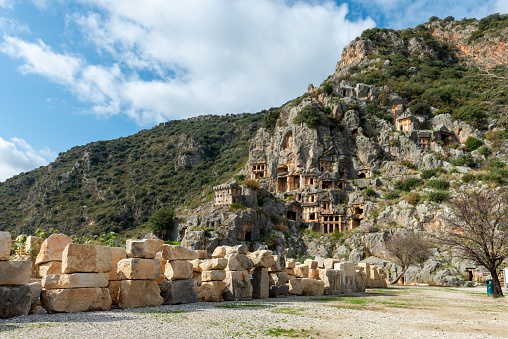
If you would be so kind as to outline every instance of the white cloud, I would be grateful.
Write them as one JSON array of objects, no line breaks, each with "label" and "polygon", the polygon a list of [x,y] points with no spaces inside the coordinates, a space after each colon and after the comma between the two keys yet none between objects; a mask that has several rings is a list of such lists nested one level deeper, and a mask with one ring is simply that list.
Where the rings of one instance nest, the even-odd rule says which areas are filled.
[{"label": "white cloud", "polygon": [[502,14],[507,14],[508,12],[508,2],[505,0],[497,0],[496,7],[496,12],[498,12]]},{"label": "white cloud", "polygon": [[51,151],[48,147],[41,150],[34,150],[32,146],[27,143],[24,139],[14,138],[8,141],[0,137],[0,181],[4,181],[8,178],[20,173],[31,170],[40,166],[46,165],[55,159],[57,155],[55,151]]},{"label": "white cloud", "polygon": [[354,22],[344,19],[349,10],[346,5],[339,6],[330,1],[307,3],[297,1],[291,4],[283,0],[235,0],[139,1],[81,0],[89,10],[69,15],[68,21],[77,25],[88,42],[95,48],[104,61],[92,66],[84,57],[69,53],[59,53],[41,41],[33,43],[8,36],[0,49],[13,57],[22,59],[24,63],[20,68],[23,73],[39,74],[67,88],[81,100],[91,105],[91,111],[99,115],[125,114],[140,124],[145,124],[209,113],[232,113],[258,110],[281,104],[303,93],[309,82],[318,84],[334,71],[335,64],[340,58],[342,47],[366,29],[376,24],[369,18]]}]

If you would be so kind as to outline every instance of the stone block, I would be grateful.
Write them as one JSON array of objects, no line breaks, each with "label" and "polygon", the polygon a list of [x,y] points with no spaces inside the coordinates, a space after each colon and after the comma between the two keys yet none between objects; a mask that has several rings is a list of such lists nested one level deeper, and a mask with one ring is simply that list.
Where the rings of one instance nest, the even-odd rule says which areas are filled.
[{"label": "stone block", "polygon": [[303,283],[300,281],[303,279],[299,278],[294,278],[296,279],[290,279],[288,285],[289,289],[288,293],[294,295],[302,295],[303,293]]},{"label": "stone block", "polygon": [[247,254],[248,258],[251,259],[254,268],[261,267],[269,268],[270,267],[274,264],[274,260],[273,256],[272,251],[266,250],[260,250]]},{"label": "stone block", "polygon": [[324,259],[324,269],[334,269],[334,266],[335,264],[340,262],[340,260],[335,259],[331,258],[328,258]]},{"label": "stone block", "polygon": [[76,288],[74,289],[61,289],[43,290],[41,294],[41,305],[50,313],[54,313],[63,312],[67,313],[91,311],[100,311],[109,310],[111,307],[111,298],[108,288]]},{"label": "stone block", "polygon": [[6,261],[10,260],[11,240],[11,236],[9,232],[6,232],[0,231],[0,261]]},{"label": "stone block", "polygon": [[288,276],[287,272],[270,272],[269,275],[269,283],[271,286],[274,285],[280,286],[285,285],[288,281]]},{"label": "stone block", "polygon": [[38,302],[39,301],[42,290],[42,284],[39,282],[33,282],[28,284],[27,284],[29,288],[29,294],[31,299],[31,303],[30,310],[32,310]]},{"label": "stone block", "polygon": [[207,281],[209,282],[204,282],[199,286],[198,290],[199,302],[220,302],[224,301],[223,294],[225,289],[225,285],[226,285],[224,281]]},{"label": "stone block", "polygon": [[226,271],[226,278],[224,281],[226,284],[223,296],[224,296],[224,300],[232,301],[237,300],[251,300],[253,290],[252,285],[250,281],[248,271]]},{"label": "stone block", "polygon": [[122,280],[120,284],[120,290],[118,296],[118,306],[121,308],[129,308],[142,307],[161,306],[164,300],[161,296],[159,285],[153,280]]},{"label": "stone block", "polygon": [[226,246],[226,255],[234,253],[245,254],[249,253],[249,249],[247,245],[243,244],[240,245],[232,246]]},{"label": "stone block", "polygon": [[320,273],[321,269],[319,268],[313,269],[309,268],[308,273],[308,278],[318,280],[320,279]]},{"label": "stone block", "polygon": [[366,277],[365,272],[364,272],[361,270],[356,270],[356,274],[355,279],[356,288],[355,291],[358,292],[365,292],[366,284]]},{"label": "stone block", "polygon": [[173,245],[169,245],[165,244],[162,251],[162,256],[165,260],[169,261],[176,260],[192,260],[197,259],[197,255],[196,251],[180,246]]},{"label": "stone block", "polygon": [[26,283],[25,285],[11,286],[0,286],[0,318],[4,319],[18,316],[27,315],[31,308],[31,304],[32,300],[30,292],[30,288]]},{"label": "stone block", "polygon": [[197,257],[198,259],[203,260],[204,260],[209,258],[208,254],[206,250],[198,250],[196,251]]},{"label": "stone block", "polygon": [[264,267],[258,267],[252,269],[250,273],[252,277],[251,281],[252,287],[252,298],[260,299],[264,299],[269,297],[269,281],[268,268]]},{"label": "stone block", "polygon": [[121,280],[121,279],[118,275],[118,266],[117,266],[119,261],[127,258],[126,249],[127,248],[121,247],[111,247],[112,263],[113,266],[111,271],[109,272],[108,279],[111,280]]},{"label": "stone block", "polygon": [[314,260],[317,261],[318,264],[317,265],[318,268],[322,268],[323,270],[324,266],[324,261],[325,259],[321,257],[317,256],[316,256]]},{"label": "stone block", "polygon": [[228,264],[228,259],[224,258],[215,258],[210,260],[204,261],[200,263],[200,266],[203,271],[212,270],[225,270]]},{"label": "stone block", "polygon": [[159,278],[160,270],[160,259],[129,258],[120,260],[117,265],[117,273],[118,277],[122,280],[155,280]]},{"label": "stone block", "polygon": [[201,279],[203,282],[212,281],[221,281],[225,279],[226,277],[226,271],[224,270],[210,270],[208,271],[203,271],[201,274]]},{"label": "stone block", "polygon": [[307,259],[306,259],[304,263],[307,265],[308,265],[309,269],[317,269],[318,267],[318,262],[317,260]]},{"label": "stone block", "polygon": [[62,254],[62,273],[107,273],[111,271],[113,267],[112,260],[112,253],[111,248],[103,246],[88,244],[77,244],[69,243],[64,250]]},{"label": "stone block", "polygon": [[198,301],[198,290],[197,283],[195,279],[186,279],[184,280],[164,281],[158,284],[163,298],[163,304],[168,305],[183,304],[194,303]]},{"label": "stone block", "polygon": [[287,285],[283,285],[279,286],[275,285],[271,285],[273,286],[270,286],[269,294],[270,298],[282,298],[287,296],[289,292],[289,286]]},{"label": "stone block", "polygon": [[44,239],[41,238],[36,236],[29,236],[26,238],[25,245],[23,251],[24,254],[29,255],[37,256],[43,243]]},{"label": "stone block", "polygon": [[226,254],[226,246],[217,246],[212,254],[212,257],[215,258],[224,258]]},{"label": "stone block", "polygon": [[[202,272],[193,272],[191,278],[191,279],[195,279],[197,282],[198,288],[202,282]],[[159,280],[158,283],[160,282]]]},{"label": "stone block", "polygon": [[31,276],[32,268],[32,262],[28,261],[0,261],[0,285],[23,285],[28,284]]},{"label": "stone block", "polygon": [[288,275],[295,275],[295,269],[293,268],[287,268],[284,270],[287,274],[288,272]]},{"label": "stone block", "polygon": [[228,259],[228,264],[226,268],[226,270],[231,271],[240,271],[247,270],[253,267],[253,265],[252,260],[248,258],[245,254],[237,253],[226,254],[226,259]]},{"label": "stone block", "polygon": [[113,281],[109,281],[108,287],[110,294],[112,302],[112,305],[118,306],[118,299],[120,291],[121,281],[119,280],[115,280]]},{"label": "stone block", "polygon": [[68,236],[64,234],[51,234],[42,244],[39,253],[36,258],[36,264],[39,264],[52,261],[62,261],[62,254],[67,245],[72,242],[72,239]]},{"label": "stone block", "polygon": [[270,272],[279,272],[284,271],[284,270],[286,267],[286,261],[284,257],[284,256],[277,255],[273,255],[274,261],[274,263],[269,269]]},{"label": "stone block", "polygon": [[290,280],[289,285],[289,293],[294,295],[315,296],[324,295],[324,282],[320,280],[317,280],[305,278],[298,278]]},{"label": "stone block", "polygon": [[335,264],[335,268],[341,270],[341,291],[344,293],[352,293],[356,291],[356,281],[355,283],[356,271],[354,263],[338,263],[340,264]]},{"label": "stone block", "polygon": [[65,274],[49,275],[45,276],[42,280],[42,286],[46,289],[59,289],[78,288],[107,287],[109,282],[108,279],[108,274],[104,273],[74,273],[70,274]]},{"label": "stone block", "polygon": [[294,275],[298,278],[307,278],[309,273],[309,266],[305,264],[299,264],[295,266],[294,271]]},{"label": "stone block", "polygon": [[126,249],[127,255],[131,258],[142,258],[151,259],[155,258],[157,252],[161,250],[164,244],[163,240],[155,239],[145,239],[139,240],[129,239],[126,243]]},{"label": "stone block", "polygon": [[200,265],[202,261],[199,259],[194,259],[196,260],[192,260],[191,262],[193,266],[193,272],[201,272],[202,270],[202,269]]},{"label": "stone block", "polygon": [[291,258],[287,258],[289,259],[286,259],[285,264],[286,264],[286,268],[293,269],[296,267],[296,263],[295,259]]},{"label": "stone block", "polygon": [[169,280],[179,280],[190,279],[192,275],[193,270],[193,266],[190,261],[182,260],[172,260],[167,262],[165,268],[165,274],[164,272],[165,277]]},{"label": "stone block", "polygon": [[47,275],[58,274],[62,274],[62,262],[60,261],[50,261],[52,262],[47,262],[40,265],[39,264],[38,271],[38,276],[41,278]]},{"label": "stone block", "polygon": [[320,279],[324,284],[324,293],[328,295],[336,295],[342,293],[341,288],[341,271],[339,270],[328,269],[324,269],[320,271]]}]

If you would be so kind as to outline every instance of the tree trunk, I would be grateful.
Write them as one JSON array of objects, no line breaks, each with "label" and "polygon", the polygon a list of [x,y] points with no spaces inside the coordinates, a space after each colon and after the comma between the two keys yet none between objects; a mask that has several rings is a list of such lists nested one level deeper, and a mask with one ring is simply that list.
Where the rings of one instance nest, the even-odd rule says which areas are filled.
[{"label": "tree trunk", "polygon": [[390,282],[391,285],[396,284],[400,278],[404,275],[407,269],[408,268],[404,268],[402,272],[402,273],[399,274],[396,278],[396,279]]},{"label": "tree trunk", "polygon": [[502,288],[497,273],[496,269],[495,269],[491,271],[489,270],[491,274],[493,282],[494,294],[494,298],[500,297],[503,296]]}]

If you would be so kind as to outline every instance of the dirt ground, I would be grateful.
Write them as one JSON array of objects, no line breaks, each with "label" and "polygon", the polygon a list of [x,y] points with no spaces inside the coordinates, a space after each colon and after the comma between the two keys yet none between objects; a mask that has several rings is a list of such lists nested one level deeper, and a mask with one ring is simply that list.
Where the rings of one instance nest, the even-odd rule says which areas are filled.
[{"label": "dirt ground", "polygon": [[0,321],[0,338],[124,338],[128,337],[155,338],[161,337],[182,338],[257,338],[261,337],[356,338],[508,338],[508,298],[488,299],[485,287],[469,288],[396,286],[385,289],[370,289],[365,293],[337,296],[309,297],[292,297],[277,299],[254,300],[247,302],[201,303],[183,305],[69,314],[33,315]]}]

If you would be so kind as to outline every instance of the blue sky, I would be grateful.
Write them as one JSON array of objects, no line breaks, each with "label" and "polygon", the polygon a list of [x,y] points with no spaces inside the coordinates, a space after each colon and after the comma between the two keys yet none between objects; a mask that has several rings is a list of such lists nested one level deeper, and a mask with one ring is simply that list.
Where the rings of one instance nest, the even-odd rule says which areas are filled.
[{"label": "blue sky", "polygon": [[508,0],[471,1],[365,0],[331,1],[250,0],[30,0],[0,0],[0,111],[0,181],[19,173],[47,164],[55,159],[58,154],[78,145],[126,136],[164,121],[206,114],[253,112],[279,105],[303,93],[309,83],[320,84],[334,69],[343,47],[368,27],[382,27],[398,29],[416,26],[434,16],[474,17],[479,18],[497,12],[508,13]]}]

